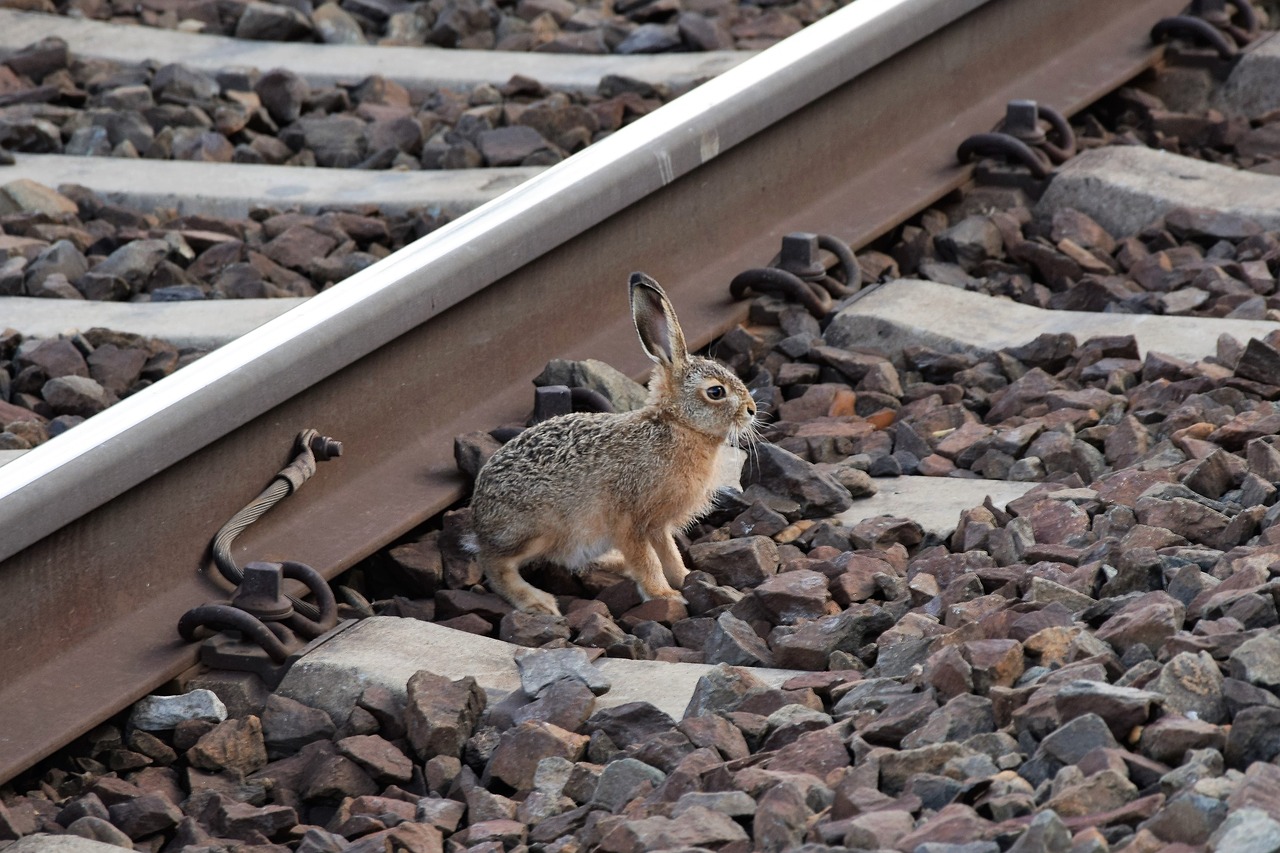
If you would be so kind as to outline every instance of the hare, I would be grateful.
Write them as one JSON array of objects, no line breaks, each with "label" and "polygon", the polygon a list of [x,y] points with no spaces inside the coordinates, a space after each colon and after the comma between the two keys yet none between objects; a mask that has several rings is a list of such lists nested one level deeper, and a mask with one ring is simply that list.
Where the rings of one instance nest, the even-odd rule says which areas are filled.
[{"label": "hare", "polygon": [[593,563],[634,580],[643,596],[682,599],[678,591],[687,572],[672,536],[709,508],[716,492],[722,454],[736,452],[731,444],[754,439],[756,407],[748,389],[732,371],[713,360],[689,354],[674,310],[658,282],[640,272],[631,274],[629,284],[633,321],[645,352],[655,363],[644,408],[617,414],[577,413],[552,418],[529,428],[498,450],[476,476],[472,505],[474,552],[494,591],[523,612],[560,615],[554,597],[524,581],[518,570],[527,561],[542,558],[578,571]]}]

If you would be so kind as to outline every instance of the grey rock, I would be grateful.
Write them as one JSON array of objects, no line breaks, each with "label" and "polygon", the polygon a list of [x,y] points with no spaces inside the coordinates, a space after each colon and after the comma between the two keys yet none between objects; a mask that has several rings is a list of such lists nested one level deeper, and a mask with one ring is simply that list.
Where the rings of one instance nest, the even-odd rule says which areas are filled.
[{"label": "grey rock", "polygon": [[116,401],[115,395],[107,391],[96,381],[87,377],[73,375],[57,377],[46,382],[41,389],[41,396],[58,415],[73,415],[87,417],[102,411]]},{"label": "grey rock", "polygon": [[547,148],[547,143],[534,128],[523,125],[513,125],[480,132],[477,139],[477,147],[488,165],[492,167],[515,166],[521,165],[527,157],[540,150]]},{"label": "grey rock", "polygon": [[155,131],[141,114],[127,111],[105,110],[94,109],[86,112],[84,117],[93,125],[104,128],[113,149],[128,141],[139,154],[145,155],[150,149],[155,138]]},{"label": "grey rock", "polygon": [[829,474],[822,473],[811,463],[773,444],[759,443],[743,472],[743,486],[757,484],[773,493],[796,501],[800,506],[800,514],[805,517],[822,517],[834,515],[851,507],[853,500],[848,490]]},{"label": "grey rock", "polygon": [[636,796],[636,788],[647,782],[655,787],[667,777],[665,773],[634,758],[623,758],[607,764],[600,776],[590,803],[594,807],[603,808],[615,813]]},{"label": "grey rock", "polygon": [[107,130],[100,126],[83,126],[75,129],[64,147],[64,153],[73,156],[108,156],[113,148]]},{"label": "grey rock", "polygon": [[1162,697],[1158,693],[1094,681],[1076,680],[1062,686],[1054,699],[1061,719],[1064,723],[1085,714],[1096,714],[1106,721],[1113,734],[1120,739],[1126,738],[1135,726],[1143,725],[1152,713],[1153,708],[1161,703]]},{"label": "grey rock", "polygon": [[748,623],[726,611],[719,615],[704,647],[706,663],[736,666],[773,666],[773,657],[767,644]]},{"label": "grey rock", "polygon": [[934,237],[934,243],[940,254],[945,259],[957,263],[967,271],[972,271],[974,267],[986,260],[999,257],[1003,254],[1003,241],[999,230],[988,216],[975,215],[967,217]]},{"label": "grey rock", "polygon": [[333,721],[325,711],[311,707],[290,698],[274,694],[269,696],[261,717],[264,741],[270,758],[278,758],[295,753],[304,745],[313,741],[332,739],[336,731]]},{"label": "grey rock", "polygon": [[1118,744],[1105,720],[1095,714],[1084,714],[1059,727],[1042,740],[1037,752],[1061,764],[1075,764],[1086,754],[1096,748],[1116,748]]},{"label": "grey rock", "polygon": [[[294,149],[303,146],[313,151],[317,165],[336,168],[349,168],[358,164],[369,154],[365,122],[355,116],[334,114],[326,116],[304,117],[282,131],[281,138]],[[300,136],[301,146],[297,144]]]},{"label": "grey rock", "polygon": [[248,2],[244,7],[240,17],[237,22],[234,34],[236,38],[255,40],[284,41],[294,41],[308,39],[313,31],[312,23],[302,12],[285,5],[261,2]]},{"label": "grey rock", "polygon": [[282,126],[295,121],[300,116],[303,104],[309,93],[309,87],[302,77],[286,69],[273,69],[262,75],[254,87],[255,92],[273,120]]},{"label": "grey rock", "polygon": [[637,701],[598,710],[588,719],[584,730],[590,734],[603,733],[616,745],[621,747],[641,743],[668,732],[676,726],[671,717],[649,702]]},{"label": "grey rock", "polygon": [[543,372],[533,380],[535,386],[564,385],[571,388],[576,387],[587,388],[601,394],[611,403],[616,411],[634,410],[644,406],[648,395],[646,388],[606,363],[592,359],[577,361],[553,359],[547,365]]},{"label": "grey rock", "polygon": [[1255,761],[1268,762],[1280,755],[1280,708],[1259,705],[1245,708],[1235,715],[1228,736],[1224,755],[1229,767],[1243,770]]},{"label": "grey rock", "polygon": [[741,791],[726,791],[708,792],[692,791],[681,796],[672,809],[671,817],[677,817],[689,809],[698,806],[722,813],[734,818],[752,817],[756,811],[756,803],[750,796]]},{"label": "grey rock", "polygon": [[103,261],[93,268],[94,274],[115,276],[135,287],[145,281],[152,273],[160,262],[168,255],[170,247],[166,241],[158,239],[148,239],[130,241],[114,251]]},{"label": "grey rock", "polygon": [[1245,681],[1273,692],[1280,692],[1280,633],[1273,630],[1248,639],[1230,654],[1228,661],[1228,673],[1231,677]]},{"label": "grey rock", "polygon": [[[102,817],[86,815],[71,822],[65,829],[67,834],[126,849],[133,849],[132,841],[126,833]],[[101,853],[108,853],[105,849]]]},{"label": "grey rock", "polygon": [[333,2],[327,2],[317,8],[310,17],[316,32],[325,44],[363,44],[367,41],[358,22],[339,5]]},{"label": "grey rock", "polygon": [[1180,714],[1214,724],[1227,722],[1227,709],[1223,694],[1224,678],[1218,665],[1209,652],[1202,651],[1197,653],[1183,652],[1176,655],[1163,666],[1159,675],[1149,686],[1164,697],[1163,706],[1166,711]]},{"label": "grey rock", "polygon": [[44,282],[47,277],[53,274],[60,274],[70,281],[74,281],[89,270],[88,260],[69,240],[58,240],[41,252],[26,268],[25,282],[28,292],[33,292],[36,286]]},{"label": "grey rock", "polygon": [[760,799],[759,807],[753,819],[753,832],[755,849],[769,853],[780,853],[798,848],[804,836],[811,813],[806,801],[805,793],[796,783],[783,782],[769,788]]},{"label": "grey rock", "polygon": [[199,70],[180,64],[173,63],[161,67],[155,73],[151,81],[151,90],[159,101],[170,100],[177,103],[211,101],[219,95],[221,88],[214,77]]},{"label": "grey rock", "polygon": [[883,609],[870,603],[858,603],[835,615],[822,617],[800,624],[794,632],[774,639],[772,647],[775,665],[780,667],[816,671],[826,669],[833,653],[838,651],[852,654],[893,625],[893,616]]},{"label": "grey rock", "polygon": [[699,678],[684,714],[685,718],[735,710],[747,697],[772,690],[769,685],[748,670],[721,664]]},{"label": "grey rock", "polygon": [[156,695],[145,697],[134,704],[129,721],[130,726],[146,731],[164,731],[173,729],[177,724],[186,720],[199,720],[217,723],[227,719],[227,708],[211,690],[199,689],[185,694],[170,696]]},{"label": "grey rock", "polygon": [[137,840],[172,828],[182,819],[183,814],[172,802],[157,794],[145,794],[110,806],[111,822],[132,839]]},{"label": "grey rock", "polygon": [[718,584],[738,589],[753,587],[775,574],[780,561],[776,544],[767,536],[748,536],[724,541],[697,543],[689,548],[690,558],[695,568],[713,576]]},{"label": "grey rock", "polygon": [[1192,791],[1184,791],[1173,797],[1154,815],[1140,826],[1169,842],[1182,842],[1188,844],[1203,844],[1224,821],[1228,812],[1227,804],[1219,799]]},{"label": "grey rock", "polygon": [[407,682],[408,706],[407,711],[408,737],[419,759],[424,761],[439,755],[458,757],[464,744],[471,735],[480,716],[486,705],[486,694],[470,676],[454,681],[424,670],[413,675]]},{"label": "grey rock", "polygon": [[1256,808],[1244,808],[1230,814],[1209,838],[1210,849],[1224,853],[1277,853],[1280,849],[1280,824],[1263,810]]},{"label": "grey rock", "polygon": [[520,674],[522,690],[530,697],[537,697],[549,686],[560,679],[572,679],[580,682],[590,689],[594,695],[603,695],[612,687],[611,683],[591,661],[586,652],[577,648],[557,649],[522,650],[515,652],[515,662]]},{"label": "grey rock", "polygon": [[642,24],[633,31],[615,47],[614,52],[622,55],[668,52],[682,43],[677,25],[651,24]]}]

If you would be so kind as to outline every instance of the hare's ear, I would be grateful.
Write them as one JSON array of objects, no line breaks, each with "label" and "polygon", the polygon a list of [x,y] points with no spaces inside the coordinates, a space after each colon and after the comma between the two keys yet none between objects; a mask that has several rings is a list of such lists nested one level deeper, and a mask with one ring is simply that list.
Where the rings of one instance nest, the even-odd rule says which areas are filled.
[{"label": "hare's ear", "polygon": [[674,311],[662,289],[655,280],[642,273],[636,272],[630,275],[630,291],[633,319],[642,345],[649,357],[658,364],[670,367],[684,363],[688,357],[683,334]]}]

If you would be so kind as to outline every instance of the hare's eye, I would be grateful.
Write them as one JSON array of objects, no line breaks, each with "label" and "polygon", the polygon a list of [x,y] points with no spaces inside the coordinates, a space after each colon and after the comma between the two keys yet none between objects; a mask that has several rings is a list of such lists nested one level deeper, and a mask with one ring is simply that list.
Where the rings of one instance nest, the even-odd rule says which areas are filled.
[{"label": "hare's eye", "polygon": [[708,398],[714,401],[725,399],[726,389],[721,385],[712,385],[706,389],[705,393]]}]

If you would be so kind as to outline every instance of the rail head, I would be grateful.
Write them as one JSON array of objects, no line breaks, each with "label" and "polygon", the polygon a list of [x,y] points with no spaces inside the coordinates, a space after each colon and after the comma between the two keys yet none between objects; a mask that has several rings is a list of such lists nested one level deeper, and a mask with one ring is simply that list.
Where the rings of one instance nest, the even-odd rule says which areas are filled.
[{"label": "rail head", "polygon": [[0,481],[0,561],[10,557],[330,375],[693,170],[990,0],[858,0],[483,206],[330,289],[5,466]]}]

